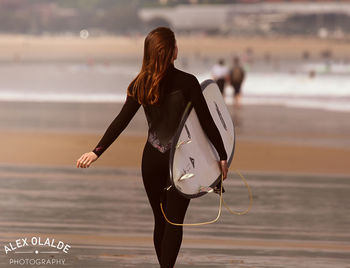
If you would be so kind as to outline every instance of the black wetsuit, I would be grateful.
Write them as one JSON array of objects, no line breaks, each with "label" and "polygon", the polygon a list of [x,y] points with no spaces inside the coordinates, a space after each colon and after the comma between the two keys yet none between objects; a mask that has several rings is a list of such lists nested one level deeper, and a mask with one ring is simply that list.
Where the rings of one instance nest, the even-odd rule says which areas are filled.
[{"label": "black wetsuit", "polygon": [[[166,222],[160,210],[160,203],[161,197],[165,207],[165,211],[169,220],[178,223],[183,223],[186,211],[190,200],[183,197],[173,187],[164,195],[164,188],[170,185],[169,178],[169,156],[172,139],[179,124],[182,115],[187,103],[191,101],[198,116],[201,125],[210,140],[215,147],[221,160],[227,160],[227,155],[220,134],[211,116],[197,79],[192,75],[176,69],[171,63],[166,75],[161,82],[160,100],[157,105],[153,105],[143,106],[148,123],[149,128],[148,133],[148,138],[143,151],[142,162],[142,174],[144,186],[153,211],[155,221],[153,238],[156,251],[159,262],[162,268],[173,268],[182,242],[182,227],[172,225]],[[99,156],[109,147],[125,128],[138,110],[141,105],[131,96],[128,96],[120,112],[107,129],[104,135],[93,151]]]}]

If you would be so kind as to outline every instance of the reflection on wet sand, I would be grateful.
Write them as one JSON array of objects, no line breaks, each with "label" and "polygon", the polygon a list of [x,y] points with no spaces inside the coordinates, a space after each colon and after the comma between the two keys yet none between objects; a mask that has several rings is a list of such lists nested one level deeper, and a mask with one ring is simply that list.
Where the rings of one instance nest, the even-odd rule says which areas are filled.
[{"label": "reflection on wet sand", "polygon": [[[0,187],[1,195],[0,240],[4,244],[22,237],[40,236],[61,239],[72,246],[65,262],[72,267],[158,267],[152,241],[153,217],[144,191],[139,169],[93,168],[80,170],[65,166],[36,166],[1,164]],[[350,183],[349,178],[340,176],[324,176],[245,173],[254,193],[254,204],[250,213],[244,216],[233,216],[224,211],[218,223],[201,227],[185,228],[183,247],[180,252],[176,267],[327,267],[348,267],[350,248],[350,237],[348,233],[350,201],[349,197]],[[206,220],[216,214],[218,203],[217,195],[212,194],[191,201],[186,221],[191,222]],[[225,201],[235,210],[244,209],[248,204],[247,191],[237,175],[230,173],[226,185]],[[10,254],[1,256],[0,267],[7,267]],[[55,254],[50,257],[62,257]]]}]

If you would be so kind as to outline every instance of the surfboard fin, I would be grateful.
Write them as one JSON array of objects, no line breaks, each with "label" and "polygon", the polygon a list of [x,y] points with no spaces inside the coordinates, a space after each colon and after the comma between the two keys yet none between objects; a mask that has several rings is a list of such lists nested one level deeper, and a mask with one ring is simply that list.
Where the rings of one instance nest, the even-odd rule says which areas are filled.
[{"label": "surfboard fin", "polygon": [[176,149],[177,149],[181,146],[185,144],[187,144],[193,141],[190,139],[189,139],[181,142],[180,142],[176,145]]},{"label": "surfboard fin", "polygon": [[184,180],[189,179],[195,176],[195,175],[191,173],[187,173],[183,175],[179,178],[179,182],[180,181]]},{"label": "surfboard fin", "polygon": [[211,187],[207,186],[201,186],[199,189],[200,192],[204,192],[211,193],[215,190]]}]

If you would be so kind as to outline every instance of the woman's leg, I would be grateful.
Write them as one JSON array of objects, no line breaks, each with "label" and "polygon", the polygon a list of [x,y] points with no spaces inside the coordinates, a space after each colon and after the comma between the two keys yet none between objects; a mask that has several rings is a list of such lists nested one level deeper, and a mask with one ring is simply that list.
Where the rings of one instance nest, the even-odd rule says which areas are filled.
[{"label": "woman's leg", "polygon": [[[175,264],[182,241],[183,233],[183,226],[176,226],[166,222],[163,236],[161,246],[162,250],[161,255],[161,259],[160,263],[162,268],[172,268]],[[169,221],[176,223],[183,223],[186,211],[188,207],[190,200],[181,196],[173,187],[166,193],[166,208],[164,211]]]},{"label": "woman's leg", "polygon": [[183,228],[180,226],[175,226],[166,222],[160,208],[160,201],[162,200],[164,212],[170,221],[178,223],[183,223],[186,211],[190,200],[183,197],[173,188],[168,191],[164,192],[164,188],[168,186],[169,166],[169,151],[166,153],[162,153],[147,142],[143,151],[142,164],[142,174],[144,186],[153,212],[155,221],[153,238],[158,260],[161,265],[161,268],[172,268],[174,265],[182,242]]},{"label": "woman's leg", "polygon": [[235,105],[238,107],[240,106],[240,95],[241,87],[241,83],[233,83],[234,91],[234,92]]},{"label": "woman's leg", "polygon": [[[160,209],[160,202],[163,190],[166,186],[166,181],[168,173],[168,158],[166,157],[160,152],[147,142],[144,149],[143,153],[142,162],[142,176],[145,189],[153,212],[155,222],[154,227],[153,240],[157,256],[159,263],[161,262],[161,250],[162,252],[161,244],[165,226],[165,221]],[[163,202],[167,202],[164,199]]]},{"label": "woman's leg", "polygon": [[226,79],[220,78],[216,80],[216,82],[219,88],[221,93],[224,94],[225,80]]}]

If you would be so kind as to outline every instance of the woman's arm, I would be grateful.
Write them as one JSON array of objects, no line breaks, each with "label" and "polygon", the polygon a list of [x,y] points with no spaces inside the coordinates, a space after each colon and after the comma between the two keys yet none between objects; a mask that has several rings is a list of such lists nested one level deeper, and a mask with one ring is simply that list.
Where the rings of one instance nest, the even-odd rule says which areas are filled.
[{"label": "woman's arm", "polygon": [[128,96],[121,110],[114,120],[111,123],[105,132],[103,136],[96,146],[93,151],[98,157],[111,145],[127,126],[138,110],[140,105],[133,97]]},{"label": "woman's arm", "polygon": [[190,95],[189,97],[191,101],[198,116],[199,121],[203,129],[207,135],[209,139],[216,149],[218,153],[221,160],[227,160],[227,154],[219,131],[211,115],[208,107],[204,97],[202,91],[201,87],[196,77],[194,75],[191,80],[189,89]]},{"label": "woman's arm", "polygon": [[105,133],[93,151],[85,153],[80,157],[77,161],[76,167],[86,168],[90,166],[93,162],[97,160],[102,153],[109,147],[125,128],[136,113],[140,106],[132,97],[127,96],[127,98],[121,110],[117,116],[112,122],[105,132]]}]

